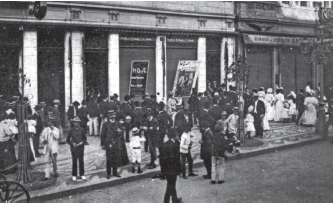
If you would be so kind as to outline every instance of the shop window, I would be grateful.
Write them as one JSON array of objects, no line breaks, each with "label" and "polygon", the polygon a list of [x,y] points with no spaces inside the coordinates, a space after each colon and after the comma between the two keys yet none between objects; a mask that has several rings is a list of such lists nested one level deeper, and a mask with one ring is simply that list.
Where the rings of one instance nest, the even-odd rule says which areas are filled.
[{"label": "shop window", "polygon": [[307,7],[307,1],[301,1],[300,4],[300,6],[305,7]]},{"label": "shop window", "polygon": [[289,1],[282,1],[282,4],[286,4],[289,5]]},{"label": "shop window", "polygon": [[313,2],[313,7],[316,8],[321,8],[322,2]]}]

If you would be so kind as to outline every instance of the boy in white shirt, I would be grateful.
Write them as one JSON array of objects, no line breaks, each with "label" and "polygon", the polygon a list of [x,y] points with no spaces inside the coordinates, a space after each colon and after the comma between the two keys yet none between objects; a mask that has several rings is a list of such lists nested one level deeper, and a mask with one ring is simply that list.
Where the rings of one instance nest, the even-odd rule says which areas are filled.
[{"label": "boy in white shirt", "polygon": [[191,134],[191,130],[189,125],[186,125],[184,129],[184,131],[181,137],[180,147],[180,151],[182,168],[183,178],[186,179],[187,179],[186,175],[185,174],[185,164],[187,160],[189,163],[189,176],[197,176],[197,175],[193,173],[193,159],[191,155],[191,148],[192,142],[191,138],[195,137],[194,136],[194,134]]},{"label": "boy in white shirt", "polygon": [[132,130],[132,136],[130,142],[130,147],[132,150],[132,165],[133,165],[132,169],[132,173],[135,173],[135,167],[136,161],[138,164],[138,173],[142,173],[141,167],[141,143],[146,141],[145,138],[146,137],[141,137],[139,134],[140,130],[136,127],[135,126]]}]

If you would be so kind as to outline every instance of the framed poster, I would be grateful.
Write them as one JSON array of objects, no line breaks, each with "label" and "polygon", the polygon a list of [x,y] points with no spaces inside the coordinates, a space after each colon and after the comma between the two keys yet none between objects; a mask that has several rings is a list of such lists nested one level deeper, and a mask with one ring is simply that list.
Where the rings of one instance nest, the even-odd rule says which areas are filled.
[{"label": "framed poster", "polygon": [[146,92],[146,87],[148,78],[149,64],[149,60],[133,60],[131,63],[131,73],[130,77],[129,94],[132,94],[136,96],[143,96]]},{"label": "framed poster", "polygon": [[184,97],[185,96],[190,96],[193,88],[195,88],[196,82],[198,76],[198,72],[199,62],[197,61],[192,61],[180,60],[178,66],[177,70],[173,87],[173,90],[174,94],[179,93]]}]

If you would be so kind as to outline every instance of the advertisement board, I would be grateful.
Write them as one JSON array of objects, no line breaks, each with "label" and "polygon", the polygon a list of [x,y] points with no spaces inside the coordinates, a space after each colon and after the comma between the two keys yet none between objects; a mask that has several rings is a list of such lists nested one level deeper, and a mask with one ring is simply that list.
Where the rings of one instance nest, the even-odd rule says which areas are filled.
[{"label": "advertisement board", "polygon": [[142,96],[146,93],[146,89],[148,77],[149,65],[149,60],[133,60],[131,63],[131,71],[130,80],[129,93],[134,95],[137,96]]}]

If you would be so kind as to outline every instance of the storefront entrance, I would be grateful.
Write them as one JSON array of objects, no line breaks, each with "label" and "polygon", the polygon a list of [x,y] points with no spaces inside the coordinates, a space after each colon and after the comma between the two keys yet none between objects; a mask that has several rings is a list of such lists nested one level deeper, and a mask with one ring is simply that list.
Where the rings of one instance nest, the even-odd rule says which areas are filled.
[{"label": "storefront entrance", "polygon": [[213,81],[217,81],[217,85],[221,85],[221,71],[220,67],[221,63],[221,48],[220,50],[221,44],[221,38],[219,37],[208,37],[206,41],[206,79],[207,83],[209,82],[213,83]]}]

